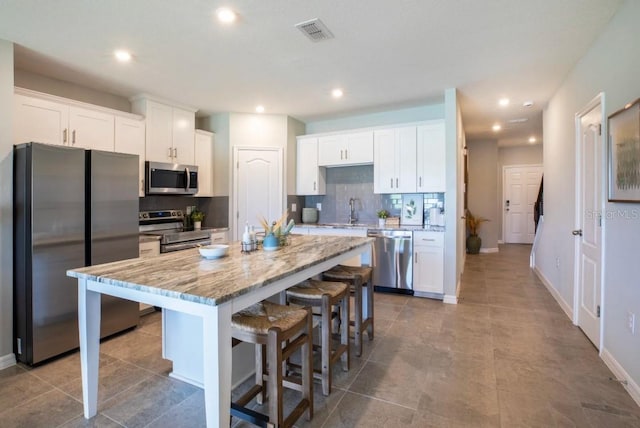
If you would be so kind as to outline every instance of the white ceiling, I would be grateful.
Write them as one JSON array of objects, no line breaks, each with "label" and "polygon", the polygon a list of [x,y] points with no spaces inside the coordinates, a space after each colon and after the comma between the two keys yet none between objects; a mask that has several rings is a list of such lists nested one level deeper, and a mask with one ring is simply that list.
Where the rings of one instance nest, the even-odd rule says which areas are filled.
[{"label": "white ceiling", "polygon": [[[253,112],[257,104],[264,104],[267,113],[285,114],[306,121],[441,102],[445,88],[458,87],[461,96],[464,125],[469,140],[498,139],[500,145],[523,144],[531,134],[541,138],[541,109],[578,59],[583,55],[618,8],[622,0],[334,0],[312,1],[272,0],[182,0],[120,0],[98,1],[76,0],[3,0],[0,4],[0,38],[16,42],[16,67],[125,97],[145,92],[200,109],[199,116],[222,111]],[[335,35],[335,39],[312,44],[293,24],[319,17]],[[239,21],[229,27],[215,21],[213,12],[221,6],[229,6],[239,13]],[[129,48],[135,56],[134,62],[125,65],[114,62],[112,52],[117,48]],[[330,89],[341,86],[346,94],[340,101],[331,98]],[[498,120],[506,127],[497,137],[491,130],[491,125]],[[509,108],[499,108],[496,101],[504,95],[512,100]],[[508,125],[507,119],[527,118],[528,122]],[[523,100],[533,100],[536,104],[528,109],[521,107]]]}]

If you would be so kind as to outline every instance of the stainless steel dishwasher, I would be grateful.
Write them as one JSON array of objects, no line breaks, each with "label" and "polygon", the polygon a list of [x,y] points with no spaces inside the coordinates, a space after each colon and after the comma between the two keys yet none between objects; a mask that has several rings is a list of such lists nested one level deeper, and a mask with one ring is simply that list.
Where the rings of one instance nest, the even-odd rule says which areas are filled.
[{"label": "stainless steel dishwasher", "polygon": [[373,253],[374,262],[373,277],[373,284],[376,291],[401,293],[406,294],[413,294],[412,268],[412,231],[384,230],[368,230],[367,236],[375,238]]}]

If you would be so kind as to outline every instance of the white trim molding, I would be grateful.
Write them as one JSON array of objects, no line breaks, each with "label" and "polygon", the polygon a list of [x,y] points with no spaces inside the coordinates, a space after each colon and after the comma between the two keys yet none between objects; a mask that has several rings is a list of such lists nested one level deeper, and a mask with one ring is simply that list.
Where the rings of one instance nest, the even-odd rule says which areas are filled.
[{"label": "white trim molding", "polygon": [[450,304],[456,304],[458,303],[458,299],[457,296],[451,295],[444,295],[443,302],[443,303]]},{"label": "white trim molding", "polygon": [[563,300],[562,297],[542,272],[536,267],[534,267],[533,270],[544,285],[557,302],[561,308],[573,323],[573,311],[572,307]]},{"label": "white trim molding", "polygon": [[497,253],[499,252],[499,248],[495,247],[496,248],[482,248],[480,249],[480,253]]},{"label": "white trim molding", "polygon": [[498,245],[500,245],[504,244],[504,241],[501,239],[497,241]]},{"label": "white trim molding", "polygon": [[0,370],[10,367],[16,364],[15,354],[6,354],[8,355],[0,356]]},{"label": "white trim molding", "polygon": [[627,391],[634,401],[640,406],[640,385],[638,385],[617,361],[609,351],[602,348],[601,357],[607,366],[613,373],[616,379],[626,381],[626,385],[623,383],[622,385]]}]

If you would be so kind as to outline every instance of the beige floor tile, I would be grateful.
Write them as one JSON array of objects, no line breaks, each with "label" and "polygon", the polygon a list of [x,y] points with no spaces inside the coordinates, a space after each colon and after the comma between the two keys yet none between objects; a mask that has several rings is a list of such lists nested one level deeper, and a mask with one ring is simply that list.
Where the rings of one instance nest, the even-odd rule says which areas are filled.
[{"label": "beige floor tile", "polygon": [[0,425],[4,428],[45,428],[56,427],[81,415],[82,413],[82,404],[76,400],[58,390],[54,389],[38,396],[28,401],[24,404],[14,407],[9,410],[2,413],[0,417]]}]

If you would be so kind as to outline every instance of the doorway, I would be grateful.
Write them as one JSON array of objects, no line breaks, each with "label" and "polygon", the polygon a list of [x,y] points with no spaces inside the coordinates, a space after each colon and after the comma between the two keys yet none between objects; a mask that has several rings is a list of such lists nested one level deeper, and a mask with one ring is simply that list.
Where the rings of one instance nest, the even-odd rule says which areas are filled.
[{"label": "doorway", "polygon": [[543,171],[542,165],[514,165],[503,167],[503,242],[508,243],[515,243],[532,244],[535,237],[534,207],[537,198]]},{"label": "doorway", "polygon": [[605,147],[604,137],[606,133],[602,125],[604,102],[604,94],[600,94],[580,112],[576,114],[576,158],[575,229],[572,233],[575,237],[574,308],[574,321],[597,348],[601,350],[601,316],[603,272],[602,265],[603,238],[602,217],[603,207]]},{"label": "doorway", "polygon": [[233,193],[234,197],[232,218],[234,240],[241,240],[245,224],[254,225],[257,230],[261,230],[259,218],[263,217],[269,222],[279,219],[282,215],[285,204],[283,198],[283,184],[282,161],[283,154],[281,148],[247,148],[235,147],[234,152],[234,163],[236,167],[234,175],[234,186]]}]

